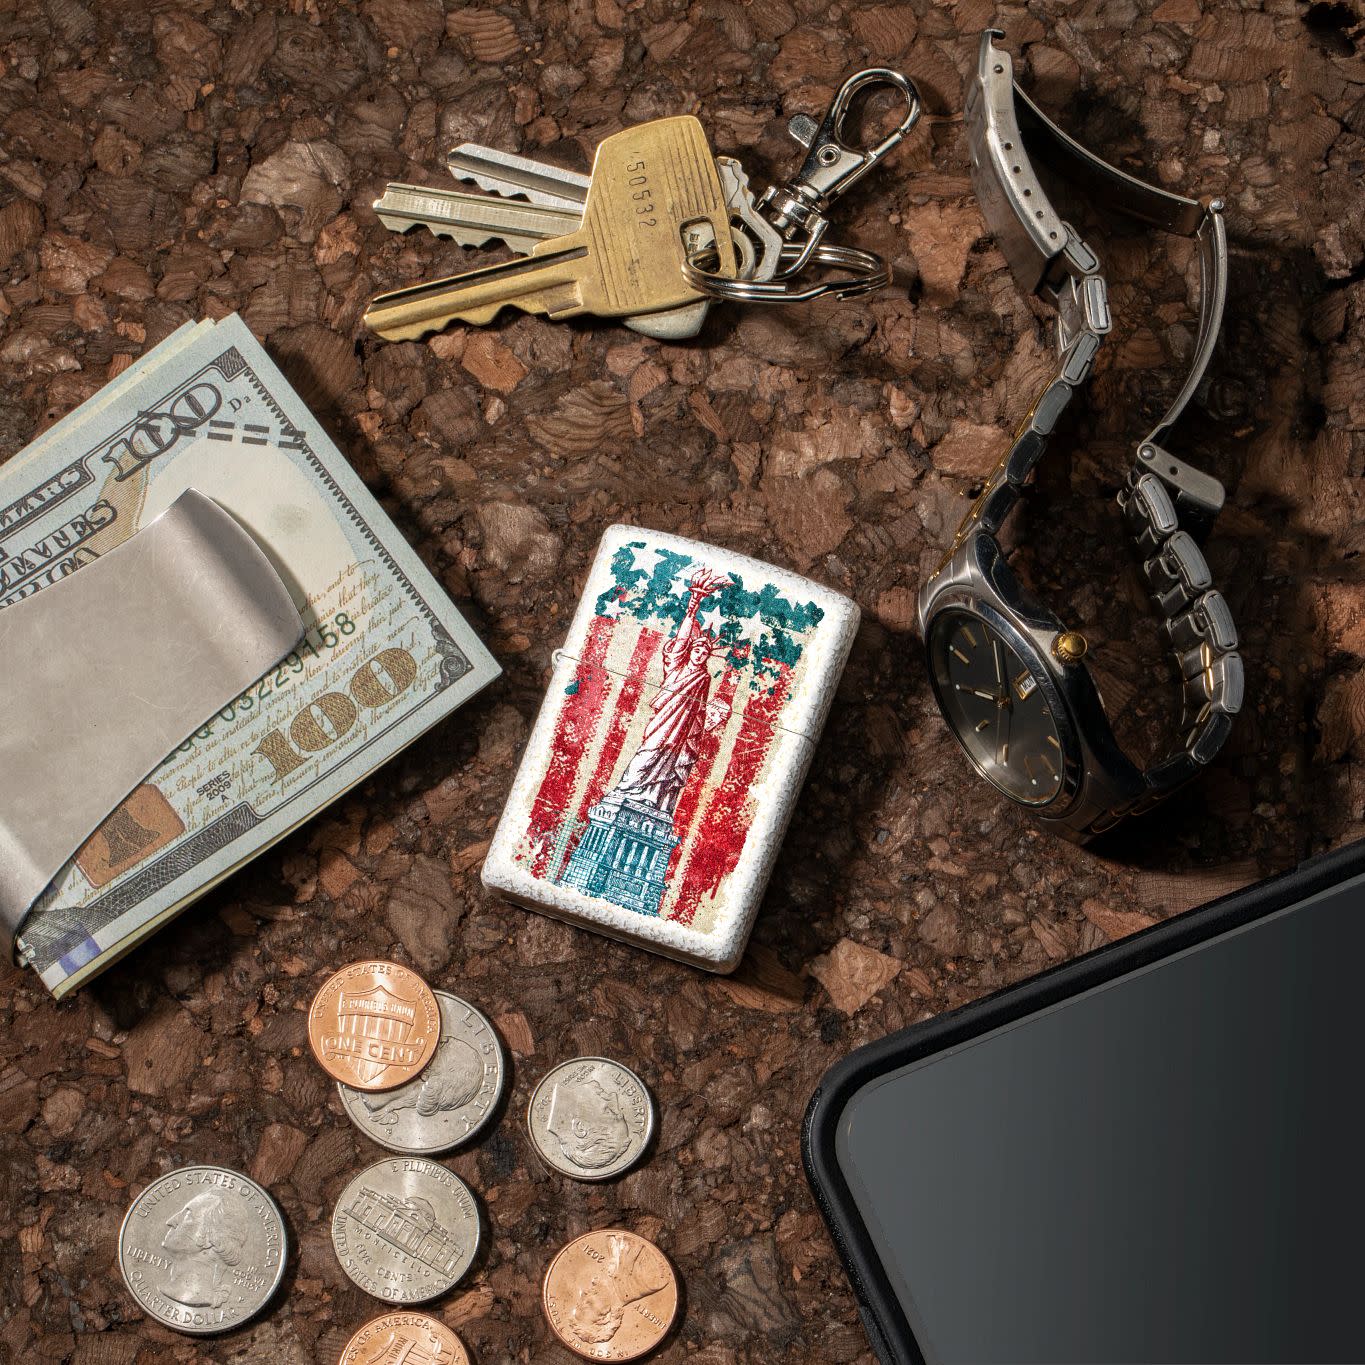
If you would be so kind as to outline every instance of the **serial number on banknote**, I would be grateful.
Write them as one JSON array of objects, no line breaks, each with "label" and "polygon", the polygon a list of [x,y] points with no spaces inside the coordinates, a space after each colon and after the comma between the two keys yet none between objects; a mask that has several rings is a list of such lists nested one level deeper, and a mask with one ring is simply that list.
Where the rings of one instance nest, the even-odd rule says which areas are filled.
[{"label": "serial number on banknote", "polygon": [[227,724],[259,708],[266,698],[283,690],[305,673],[308,658],[321,659],[323,651],[333,651],[344,637],[351,637],[358,628],[353,619],[344,611],[309,628],[297,649],[290,651],[273,671],[264,675],[256,685],[230,702],[180,746],[176,752],[189,752],[199,742],[212,736],[216,720]]}]

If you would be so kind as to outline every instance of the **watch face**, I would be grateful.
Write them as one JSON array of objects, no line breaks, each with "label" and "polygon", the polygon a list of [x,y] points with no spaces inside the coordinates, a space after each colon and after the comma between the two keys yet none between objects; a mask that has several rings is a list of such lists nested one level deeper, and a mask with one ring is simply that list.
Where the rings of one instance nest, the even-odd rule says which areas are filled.
[{"label": "watch face", "polygon": [[1043,805],[1053,800],[1062,789],[1064,757],[1058,730],[1045,693],[1032,668],[994,628],[975,615],[955,609],[940,613],[931,621],[928,644],[932,678],[944,715],[979,772],[1012,800],[1031,805]]}]

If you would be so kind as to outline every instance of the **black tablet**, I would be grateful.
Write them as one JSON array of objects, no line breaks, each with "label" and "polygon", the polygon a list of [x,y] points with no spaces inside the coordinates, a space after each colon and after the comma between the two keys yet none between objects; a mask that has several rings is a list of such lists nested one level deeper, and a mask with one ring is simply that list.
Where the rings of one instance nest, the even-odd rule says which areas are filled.
[{"label": "black tablet", "polygon": [[803,1146],[809,1176],[855,1288],[872,1342],[883,1362],[984,1365],[988,1362],[1365,1362],[1365,1020],[1360,976],[1365,960],[1365,842],[1171,920],[970,1006],[862,1048],[827,1073],[807,1112]]}]

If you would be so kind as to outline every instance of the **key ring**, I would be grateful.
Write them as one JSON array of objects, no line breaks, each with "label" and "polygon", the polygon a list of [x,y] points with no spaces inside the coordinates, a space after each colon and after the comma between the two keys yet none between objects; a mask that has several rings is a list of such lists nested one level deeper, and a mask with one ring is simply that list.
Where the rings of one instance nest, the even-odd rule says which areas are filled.
[{"label": "key ring", "polygon": [[800,265],[792,265],[769,281],[744,280],[719,275],[706,267],[717,263],[715,248],[709,245],[689,253],[682,267],[684,278],[695,288],[712,297],[746,303],[779,304],[808,301],[829,295],[842,300],[857,297],[883,289],[891,280],[891,269],[884,259],[869,251],[826,242],[786,243],[781,249],[781,262],[815,263],[828,268],[849,272],[851,279],[818,281],[798,289],[792,281]]}]

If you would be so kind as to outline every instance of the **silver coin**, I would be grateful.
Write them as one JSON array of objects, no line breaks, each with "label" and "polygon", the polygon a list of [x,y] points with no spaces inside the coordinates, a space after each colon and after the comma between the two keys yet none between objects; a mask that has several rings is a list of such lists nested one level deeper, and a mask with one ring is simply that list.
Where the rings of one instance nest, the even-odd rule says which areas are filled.
[{"label": "silver coin", "polygon": [[378,1299],[401,1304],[422,1303],[443,1293],[460,1281],[474,1259],[480,1235],[480,1214],[471,1190],[446,1167],[418,1157],[384,1159],[357,1175],[344,1190],[334,1210],[331,1232],[334,1249],[342,1268],[359,1287]]},{"label": "silver coin", "polygon": [[382,1146],[401,1153],[429,1155],[444,1152],[461,1144],[483,1127],[497,1106],[504,1084],[504,1057],[490,1021],[465,1001],[447,992],[436,990],[442,1028],[436,1053],[421,1075],[393,1090],[366,1093],[337,1082],[337,1088],[343,1107],[356,1126]]},{"label": "silver coin", "polygon": [[189,1334],[209,1334],[230,1330],[258,1313],[272,1297],[282,1278],[287,1250],[286,1230],[280,1210],[267,1192],[249,1177],[223,1167],[201,1165],[181,1168],[154,1181],[132,1202],[120,1228],[118,1248],[120,1270],[131,1294],[147,1314],[169,1327]]},{"label": "silver coin", "polygon": [[625,1172],[638,1161],[652,1137],[655,1121],[654,1103],[642,1081],[625,1066],[604,1057],[583,1057],[558,1065],[542,1079],[532,1095],[528,1111],[528,1125],[532,1142],[541,1158],[554,1170],[579,1180],[605,1180]]}]

